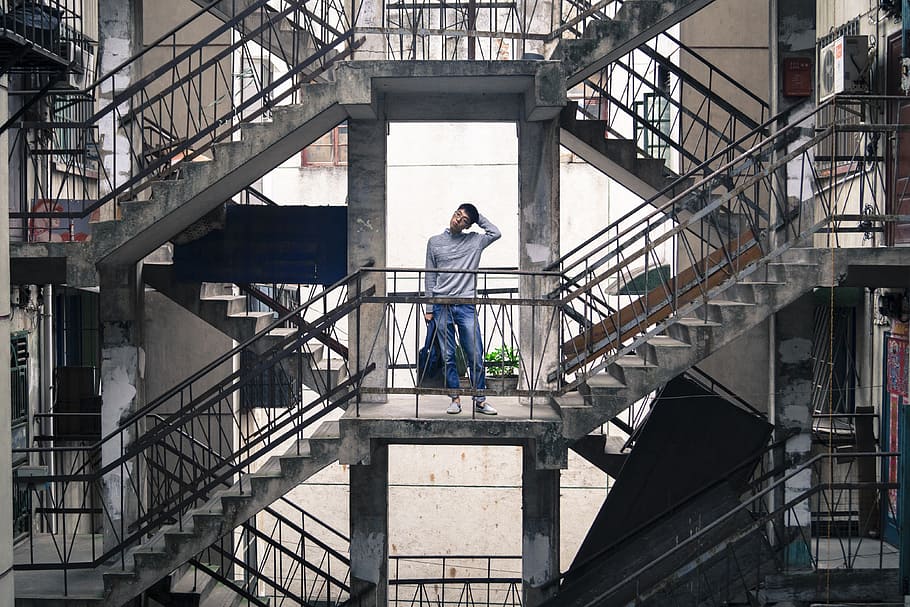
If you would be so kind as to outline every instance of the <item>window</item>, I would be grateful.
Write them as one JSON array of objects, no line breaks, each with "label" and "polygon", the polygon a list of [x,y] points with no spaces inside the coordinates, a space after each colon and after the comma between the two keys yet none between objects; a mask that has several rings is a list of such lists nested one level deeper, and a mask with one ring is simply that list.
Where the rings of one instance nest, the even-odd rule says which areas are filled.
[{"label": "window", "polygon": [[97,177],[99,153],[93,128],[84,124],[92,116],[94,104],[91,97],[79,94],[67,96],[54,96],[52,104],[52,122],[64,124],[53,129],[50,145],[57,170],[84,172],[87,177]]},{"label": "window", "polygon": [[643,117],[645,124],[651,128],[640,126],[636,121],[635,126],[635,138],[639,148],[651,157],[669,160],[670,148],[671,119],[669,102],[664,95],[652,93],[644,93],[642,101],[635,102],[636,115]]},{"label": "window", "polygon": [[56,314],[55,343],[56,363],[57,367],[68,366],[92,366],[100,369],[100,332],[98,298],[97,293],[68,288],[56,291],[55,303]]},{"label": "window", "polygon": [[[28,377],[27,362],[29,358],[27,332],[20,332],[11,334],[10,349],[11,425],[12,449],[20,449],[29,447],[28,418]],[[31,505],[28,485],[13,483],[13,510],[12,521],[14,538],[26,533],[30,530],[30,520]],[[13,473],[15,477],[17,468],[28,464],[27,456],[21,453],[12,452]]]},{"label": "window", "polygon": [[301,166],[336,166],[347,165],[347,149],[348,139],[347,124],[343,123],[321,137],[312,144],[301,151]]}]

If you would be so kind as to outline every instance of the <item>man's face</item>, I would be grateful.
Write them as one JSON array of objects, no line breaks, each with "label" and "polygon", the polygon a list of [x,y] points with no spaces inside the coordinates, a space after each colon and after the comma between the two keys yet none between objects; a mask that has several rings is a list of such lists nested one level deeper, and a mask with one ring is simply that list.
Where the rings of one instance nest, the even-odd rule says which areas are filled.
[{"label": "man's face", "polygon": [[466,212],[462,209],[457,209],[453,214],[450,223],[450,230],[453,234],[457,234],[470,227],[472,224],[471,220]]}]

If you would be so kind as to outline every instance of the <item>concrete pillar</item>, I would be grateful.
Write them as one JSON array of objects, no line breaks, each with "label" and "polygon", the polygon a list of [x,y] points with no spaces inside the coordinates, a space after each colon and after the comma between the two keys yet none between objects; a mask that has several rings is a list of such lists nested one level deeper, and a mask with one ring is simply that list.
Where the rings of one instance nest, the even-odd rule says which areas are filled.
[{"label": "concrete pillar", "polygon": [[[559,256],[560,217],[559,212],[559,128],[557,120],[535,122],[519,121],[518,173],[519,177],[519,269],[526,271],[540,271]],[[520,310],[519,345],[522,361],[520,388],[546,389],[546,376],[557,367],[558,356],[558,342],[559,320],[553,307],[524,308]],[[521,298],[542,298],[556,286],[555,279],[522,275],[519,282],[519,290]]]},{"label": "concrete pillar", "polygon": [[[548,35],[559,26],[561,4],[552,0],[519,0],[517,7],[522,32],[530,34],[539,34]],[[523,57],[525,53],[532,53],[541,55],[545,58],[549,58],[559,41],[559,37],[549,41],[524,39],[520,41],[521,47],[514,58],[519,59]]]},{"label": "concrete pillar", "polygon": [[[384,267],[386,263],[387,177],[387,137],[385,120],[348,120],[348,272],[353,272],[362,267]],[[373,362],[377,368],[365,378],[363,386],[384,389],[387,385],[387,363],[388,329],[384,307],[380,304],[368,304],[361,307],[351,315],[349,322],[349,339],[350,349],[348,363],[353,373]],[[348,294],[355,297],[357,288],[375,287],[375,296],[385,296],[385,274],[368,273],[361,282],[350,285]],[[365,394],[361,399],[372,402],[387,402],[386,394]]]},{"label": "concrete pillar", "polygon": [[[346,14],[356,16],[352,27],[359,28],[375,28],[383,26],[383,12],[384,4],[383,0],[345,0]],[[358,60],[382,60],[386,58],[386,39],[384,35],[378,34],[366,34],[364,43],[354,51],[351,58]]]},{"label": "concrete pillar", "polygon": [[528,607],[538,606],[557,593],[560,570],[559,506],[560,502],[560,471],[551,469],[541,470],[537,468],[536,447],[526,444],[523,448],[522,465],[522,558],[523,604]]},{"label": "concrete pillar", "polygon": [[[350,559],[351,595],[356,599],[366,592],[365,600],[356,600],[352,602],[363,607],[368,605],[385,606],[387,602],[388,587],[388,446],[384,444],[372,450],[370,465],[355,464],[350,466]],[[375,585],[375,593],[369,594],[370,589]]]},{"label": "concrete pillar", "polygon": [[[141,405],[144,354],[140,346],[141,308],[141,283],[136,266],[114,268],[101,266],[99,299],[102,340],[101,384],[102,396],[102,437],[112,433],[122,421]],[[103,477],[101,501],[105,510],[104,546],[106,550],[117,544],[131,522],[135,521],[138,515],[138,501],[141,497],[134,488],[142,486],[141,475],[143,471],[137,468],[137,460],[130,460],[126,465],[114,469]],[[122,440],[109,441],[102,446],[102,467],[114,461],[131,445],[142,430],[140,425],[125,433]]]},{"label": "concrete pillar", "polygon": [[[811,400],[809,396],[814,389],[812,356],[814,300],[810,294],[801,298],[776,315],[774,324],[774,375],[775,397],[770,415],[777,432],[782,434],[794,429],[801,432],[788,440],[785,446],[785,460],[791,464],[785,475],[810,458],[811,442]],[[794,507],[783,521],[791,529],[800,528],[802,533],[791,536],[802,538],[810,536],[810,506],[807,500]],[[787,481],[783,495],[777,497],[784,503],[807,491],[813,482],[811,471],[807,470]],[[809,555],[803,541],[797,540],[785,552],[790,566],[809,566]]]},{"label": "concrete pillar", "polygon": [[[106,74],[140,51],[142,47],[141,27],[142,21],[141,0],[98,0],[99,30],[99,66],[101,74]],[[133,165],[132,141],[136,140],[141,128],[140,120],[129,121],[127,131],[119,124],[121,116],[130,109],[125,105],[117,111],[109,113],[98,122],[100,158],[106,177],[99,181],[99,195],[104,196],[129,179]],[[118,70],[118,77],[106,81],[99,94],[98,107],[108,106],[117,93],[130,86],[140,75],[133,65]],[[116,208],[115,204],[107,204],[101,210],[101,219],[115,219]]]},{"label": "concrete pillar", "polygon": [[[0,215],[0,347],[0,370],[0,401],[8,404],[0,408],[0,470],[0,549],[0,605],[11,605],[15,603],[14,590],[12,524],[12,498],[11,413],[10,409],[11,397],[10,375],[8,371],[10,364],[10,350],[9,346],[11,309],[10,298],[9,241],[9,177],[8,154],[4,153],[0,155],[0,178],[2,182],[0,189],[0,204],[4,210]],[[0,80],[0,115],[4,120],[9,115],[8,98],[8,82],[5,77]],[[8,136],[5,132],[0,137],[0,150],[8,150]]]}]

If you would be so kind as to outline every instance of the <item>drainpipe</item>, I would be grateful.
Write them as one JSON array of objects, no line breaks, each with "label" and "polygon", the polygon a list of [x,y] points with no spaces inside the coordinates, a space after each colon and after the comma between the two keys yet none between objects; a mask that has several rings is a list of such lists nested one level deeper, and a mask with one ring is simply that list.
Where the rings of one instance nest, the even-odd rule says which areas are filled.
[{"label": "drainpipe", "polygon": [[[52,285],[43,285],[43,292],[44,296],[43,313],[41,320],[40,340],[41,348],[39,364],[40,368],[40,399],[37,413],[49,413],[53,403],[53,374],[55,366],[54,339],[54,293]],[[38,428],[41,434],[49,435],[51,422],[49,418],[39,418]],[[53,474],[53,457],[44,463],[49,466],[49,473]],[[29,419],[29,429],[36,428]],[[29,461],[29,465],[36,465],[40,463]]]}]

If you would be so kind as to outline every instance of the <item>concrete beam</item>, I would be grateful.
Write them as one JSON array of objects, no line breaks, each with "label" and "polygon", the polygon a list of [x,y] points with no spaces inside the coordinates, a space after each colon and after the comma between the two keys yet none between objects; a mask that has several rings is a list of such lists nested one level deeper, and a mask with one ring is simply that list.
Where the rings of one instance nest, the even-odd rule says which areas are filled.
[{"label": "concrete beam", "polygon": [[[444,405],[435,412],[425,411],[416,417],[413,405],[403,404],[399,401],[391,401],[387,404],[362,403],[359,408],[352,403],[338,422],[342,439],[338,462],[350,465],[370,463],[372,440],[398,444],[522,445],[533,456],[535,468],[543,470],[559,470],[567,467],[567,444],[563,437],[562,422],[557,413],[546,405],[535,409],[535,419],[514,419],[508,413],[506,406],[500,407],[500,414],[496,419],[480,416],[472,420],[470,415],[448,416],[443,411]],[[440,403],[447,400],[442,396]]]}]

